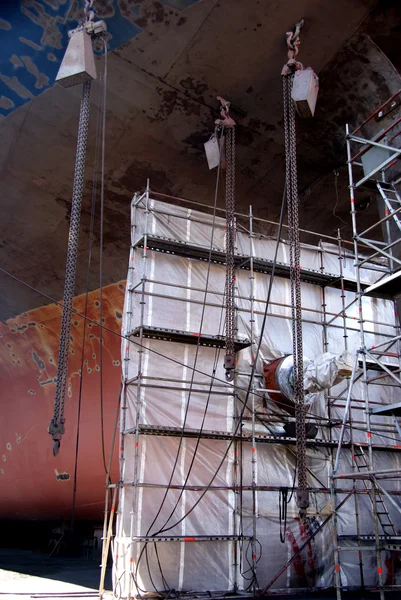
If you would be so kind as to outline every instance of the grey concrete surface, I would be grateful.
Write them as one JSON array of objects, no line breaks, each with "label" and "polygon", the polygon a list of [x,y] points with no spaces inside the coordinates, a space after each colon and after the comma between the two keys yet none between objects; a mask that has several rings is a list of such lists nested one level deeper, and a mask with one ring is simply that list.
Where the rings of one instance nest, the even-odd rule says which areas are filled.
[{"label": "grey concrete surface", "polygon": [[[100,577],[99,561],[82,558],[49,557],[45,554],[28,550],[0,549],[0,599],[5,600],[31,598],[71,598],[77,599],[98,597],[98,592]],[[110,569],[108,569],[106,580],[106,589],[111,590],[111,578]],[[111,597],[111,592],[107,592],[104,597]]]}]

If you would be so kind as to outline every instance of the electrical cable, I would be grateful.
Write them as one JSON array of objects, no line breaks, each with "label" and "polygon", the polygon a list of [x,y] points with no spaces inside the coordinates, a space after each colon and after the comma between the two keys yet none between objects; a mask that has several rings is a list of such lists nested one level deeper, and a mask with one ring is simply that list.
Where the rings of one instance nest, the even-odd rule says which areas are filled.
[{"label": "electrical cable", "polygon": [[[195,459],[195,452],[192,458],[192,462],[184,485],[185,488],[186,483],[187,483],[190,471],[191,468]],[[157,535],[163,532],[163,531],[167,531],[172,528],[169,528],[166,529],[164,524],[163,528],[153,535]],[[166,523],[167,524],[173,515],[179,500],[178,500]],[[198,437],[198,439],[196,449],[197,450],[201,437],[201,430],[198,436]],[[137,562],[136,568],[136,572],[137,572],[139,567],[140,557]],[[280,235],[278,235],[278,244],[279,246],[280,239]],[[269,293],[269,298],[270,296],[271,289],[271,285],[270,284]],[[246,406],[246,400],[244,403],[244,408],[242,412],[243,412]],[[260,348],[260,343],[259,346],[256,356],[257,356]],[[180,496],[181,498],[183,491],[183,490],[182,489]],[[262,329],[261,336],[263,335],[263,327]],[[252,385],[252,381],[250,381],[250,385]],[[277,259],[277,252],[275,258]],[[248,396],[249,394],[249,387],[248,389]],[[170,482],[168,487],[170,486],[171,482]],[[272,280],[272,278],[270,283],[271,284]],[[204,416],[205,418],[205,414],[204,412]],[[256,575],[253,576],[256,577]],[[281,221],[282,223],[282,218]]]},{"label": "electrical cable", "polygon": [[[205,290],[199,327],[199,332],[194,360],[194,368],[191,373],[191,379],[179,443],[173,467],[167,487],[158,510],[154,518],[147,531],[146,535],[149,535],[152,528],[160,514],[166,500],[180,455],[191,398],[195,374],[195,369],[197,362],[200,345],[200,335],[202,331],[207,295],[209,291],[209,280],[212,261],[211,256],[213,245],[215,227],[216,211],[220,176],[221,156],[223,130],[222,130],[219,143],[219,162],[216,180],[214,205],[211,236],[209,249],[208,266],[205,284]],[[186,478],[184,486],[186,485],[191,472],[199,445],[209,403],[213,381],[212,377],[207,401],[204,412],[201,429],[199,432],[198,437],[190,466]],[[154,588],[157,593],[158,591],[151,577],[149,569],[148,554],[147,550],[148,542],[145,542],[137,561],[136,568],[136,575],[144,550],[145,554],[148,572]],[[183,494],[183,489],[169,517],[163,526],[164,528],[173,515]],[[155,548],[160,572],[163,580],[165,581],[162,571],[155,542]],[[217,368],[217,364],[215,364],[213,375]],[[215,354],[215,361],[218,353],[218,350]],[[158,535],[156,533],[151,535]]]},{"label": "electrical cable", "polygon": [[[199,328],[199,334],[196,347],[194,362],[194,367],[192,370],[189,393],[184,416],[181,434],[176,457],[173,467],[169,482],[169,486],[171,483],[173,478],[180,453],[184,430],[188,414],[189,406],[193,384],[200,344],[200,335],[202,331],[204,317],[206,305],[206,301],[208,290],[211,262],[211,255],[213,246],[213,242],[215,225],[216,211],[214,210],[213,214],[211,240],[209,248],[208,267],[205,285],[205,290],[200,321]],[[167,497],[167,491],[151,524],[148,528],[147,534],[148,536],[159,515]],[[219,184],[219,180],[221,160],[219,160],[215,191],[214,208],[217,206],[217,199]],[[220,142],[220,158],[221,156],[221,135]]]},{"label": "electrical cable", "polygon": [[334,176],[334,185],[335,189],[336,201],[333,211],[333,216],[338,219],[343,223],[343,226],[339,228],[340,230],[348,226],[348,223],[343,220],[340,216],[336,214],[336,210],[339,203],[338,181],[339,174],[338,170],[334,170],[333,172]]},{"label": "electrical cable", "polygon": [[286,540],[285,535],[287,524],[287,516],[288,494],[288,487],[281,487],[279,493],[279,527],[280,539],[281,543],[285,543]]},{"label": "electrical cable", "polygon": [[[272,271],[270,277],[268,292],[266,302],[265,311],[262,323],[258,345],[252,367],[251,374],[247,390],[245,399],[243,403],[243,407],[240,414],[240,419],[243,416],[250,392],[252,388],[254,375],[262,341],[267,318],[267,314],[273,283],[275,270],[280,242],[281,232],[284,215],[286,192],[286,187],[284,187],[279,224],[279,227],[275,252],[272,264]],[[227,447],[219,464],[214,474],[209,483],[198,499],[182,518],[169,527],[163,529],[160,533],[168,531],[172,529],[185,519],[196,507],[201,501],[213,483],[226,459],[228,453],[233,443],[235,437],[241,425],[241,421],[239,420],[232,435],[227,444]]]},{"label": "electrical cable", "polygon": [[[241,572],[241,576],[247,581],[249,581],[249,583],[245,589],[245,592],[254,587],[259,588],[259,585],[256,573],[252,563],[249,559],[249,550],[251,547],[251,539],[247,546],[244,554],[246,562],[248,563],[249,567],[245,572]],[[258,539],[254,541],[259,548],[259,556],[255,560],[255,565],[258,564],[262,557],[262,546]],[[252,574],[250,578],[248,575],[249,571]]]},{"label": "electrical cable", "polygon": [[105,138],[106,116],[107,80],[107,40],[103,37],[104,49],[104,64],[103,87],[102,118],[102,141],[101,164],[101,177],[100,200],[100,226],[99,249],[99,321],[100,325],[99,350],[99,372],[100,394],[100,414],[101,436],[101,443],[103,464],[106,475],[107,471],[105,452],[104,419],[103,400],[103,331],[102,327],[103,319],[103,244],[104,222],[104,190],[105,168]]},{"label": "electrical cable", "polygon": [[[191,460],[183,486],[183,487],[167,521],[164,523],[163,527],[165,527],[172,517],[178,505],[186,486],[193,467],[201,439],[202,439],[202,434],[211,396],[212,395],[213,381],[219,363],[220,353],[220,349],[216,348],[212,369],[211,374],[209,388],[204,410],[202,420],[196,440],[195,447],[193,451]],[[223,323],[224,297],[220,310],[220,317],[217,330],[219,335],[222,333],[221,330]],[[153,535],[158,535],[158,531]]]}]

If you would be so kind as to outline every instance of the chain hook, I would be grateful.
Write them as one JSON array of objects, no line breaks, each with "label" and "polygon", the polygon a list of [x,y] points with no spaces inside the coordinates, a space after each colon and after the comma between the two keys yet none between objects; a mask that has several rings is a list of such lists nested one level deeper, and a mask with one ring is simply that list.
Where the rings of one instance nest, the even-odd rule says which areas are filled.
[{"label": "chain hook", "polygon": [[304,19],[297,22],[293,30],[286,32],[285,36],[286,36],[287,51],[288,61],[284,66],[281,73],[284,77],[292,74],[297,70],[302,70],[304,65],[295,59],[299,52],[300,40],[300,31],[304,24]]},{"label": "chain hook", "polygon": [[214,124],[218,125],[223,126],[227,128],[233,128],[236,124],[235,122],[229,114],[230,108],[230,103],[220,96],[217,96],[217,99],[220,103],[220,110],[219,108],[221,119],[216,119]]},{"label": "chain hook", "polygon": [[93,5],[94,5],[94,0],[85,0],[85,6],[84,10],[86,18],[86,22],[90,22],[94,21],[95,14],[96,10]]}]

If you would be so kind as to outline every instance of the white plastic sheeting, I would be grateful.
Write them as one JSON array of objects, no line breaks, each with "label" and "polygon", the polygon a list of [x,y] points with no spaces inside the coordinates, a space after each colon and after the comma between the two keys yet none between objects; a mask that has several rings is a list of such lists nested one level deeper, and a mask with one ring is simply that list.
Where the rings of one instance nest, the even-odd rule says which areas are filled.
[{"label": "white plastic sheeting", "polygon": [[[233,386],[225,381],[223,363],[224,349],[150,339],[131,338],[122,342],[124,393],[120,425],[123,432],[120,466],[122,483],[114,548],[114,593],[124,597],[169,590],[206,592],[247,590],[251,579],[252,551],[250,540],[256,518],[256,585],[263,588],[332,511],[330,495],[323,489],[329,486],[331,451],[323,446],[307,449],[310,486],[319,490],[313,492],[306,525],[299,521],[294,494],[289,502],[286,529],[279,519],[279,488],[293,489],[295,469],[295,448],[293,444],[233,442],[227,434],[251,432],[251,394],[247,394],[253,354],[259,341],[270,275],[254,272],[254,321],[251,327],[250,270],[237,270],[238,339],[251,339],[253,345],[237,354],[237,375]],[[201,248],[225,251],[225,220],[199,212],[144,198],[132,209],[132,242],[123,320],[124,336],[143,326],[178,330],[197,335],[224,335],[224,265],[157,251],[157,243],[148,240],[157,236]],[[258,435],[280,432],[280,425],[269,426],[269,416],[282,412],[265,398],[262,363],[292,352],[290,286],[288,279],[275,277],[267,319],[256,367],[254,405],[257,418],[255,430]],[[304,355],[313,360],[325,351],[339,353],[345,349],[342,317],[332,318],[342,310],[341,290],[326,287],[324,301],[321,287],[303,282],[302,289]],[[334,564],[331,523],[321,530],[289,568],[277,580],[271,589],[316,587],[321,588],[333,585]],[[376,345],[394,334],[394,309],[391,301],[364,298],[364,312],[367,344]],[[302,267],[339,275],[339,264],[335,246],[302,247]],[[237,254],[273,259],[276,241],[252,238],[240,231],[236,238]],[[354,551],[341,554],[341,579],[349,585],[360,585],[359,568]],[[338,513],[338,532],[356,533],[355,499],[352,494]],[[356,303],[347,310],[347,349],[353,354],[361,344]],[[373,534],[372,505],[367,495],[358,495],[361,531]],[[370,402],[387,403],[397,400],[398,389],[376,385],[370,393]],[[353,411],[355,442],[366,442],[364,405]],[[401,467],[397,453],[376,452],[376,468]],[[328,418],[327,398],[319,392],[309,412],[316,418]],[[187,438],[180,435],[181,429],[220,432],[222,439]],[[365,584],[376,582],[374,551],[365,555]],[[373,442],[391,446],[400,443],[391,429],[386,433],[373,433]],[[338,439],[340,429],[320,426],[318,436],[321,440]],[[340,462],[342,472],[352,471],[351,451],[343,450]],[[343,414],[343,403],[335,402],[330,409],[330,419],[340,421]],[[352,480],[343,480],[335,502],[340,502],[352,488]],[[331,388],[331,395],[346,397],[346,380]],[[355,278],[352,258],[347,258],[343,263],[346,278]],[[172,536],[173,541],[143,542],[137,537]],[[278,261],[288,263],[288,247],[281,242]],[[322,304],[326,303],[327,343],[324,347]],[[159,435],[137,435],[138,426],[156,429]],[[362,383],[354,384],[353,399],[363,400]],[[389,504],[388,509],[396,524],[401,525],[398,512]],[[390,418],[375,418],[375,426],[392,424]],[[373,270],[361,273],[366,282],[375,281]],[[383,483],[387,489],[401,489],[398,481]],[[161,428],[175,428],[175,435],[160,435]],[[199,540],[198,536],[225,536],[229,539]],[[384,567],[384,577],[393,577],[388,560]],[[350,292],[345,292],[346,305],[355,298]],[[231,536],[245,536],[242,542],[237,541]],[[246,488],[241,494],[235,487],[241,485]],[[281,528],[285,541],[279,541]],[[254,495],[252,485],[259,486]]]},{"label": "white plastic sheeting", "polygon": [[327,352],[318,357],[314,360],[310,360],[304,363],[304,390],[314,393],[320,392],[330,388],[337,384],[341,383],[345,377],[352,375],[353,363],[353,357],[346,351],[339,355]]}]

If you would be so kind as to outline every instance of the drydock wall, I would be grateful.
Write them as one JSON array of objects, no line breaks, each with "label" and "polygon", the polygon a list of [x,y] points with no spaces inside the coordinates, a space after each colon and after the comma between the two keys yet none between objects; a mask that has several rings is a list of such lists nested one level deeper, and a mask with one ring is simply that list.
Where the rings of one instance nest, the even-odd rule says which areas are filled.
[{"label": "drydock wall", "polygon": [[[280,420],[289,417],[272,404],[263,389],[262,362],[292,352],[290,282],[283,276],[275,278],[252,391],[247,394],[253,360],[259,340],[270,274],[251,269],[257,258],[268,261],[273,258],[276,241],[252,235],[239,226],[236,239],[237,252],[245,262],[236,272],[237,337],[253,344],[237,353],[237,375],[232,385],[225,381],[223,365],[224,348],[206,336],[224,336],[224,299],[225,267],[219,260],[225,244],[225,220],[150,199],[145,195],[134,198],[132,209],[132,240],[122,328],[127,339],[122,344],[124,391],[121,414],[120,495],[114,549],[114,593],[123,596],[168,590],[211,592],[263,588],[320,525],[345,498],[337,517],[337,533],[356,533],[356,508],[359,513],[360,533],[374,534],[373,504],[361,480],[354,485],[362,493],[349,495],[354,481],[342,480],[334,497],[330,495],[330,475],[348,382],[316,396],[309,415],[320,425],[317,440],[308,443],[307,460],[311,499],[306,524],[300,522],[293,494],[289,502],[286,528],[279,518],[280,488],[293,489],[296,464],[294,439],[283,438]],[[355,279],[352,257],[339,261],[336,246],[302,247],[302,291],[304,355],[312,359],[326,351],[343,352],[346,339],[348,351],[355,352],[360,346],[357,307],[351,304],[345,320],[331,316],[342,311],[342,293],[347,306],[356,295],[330,286],[339,278],[340,261],[347,280]],[[333,586],[334,566],[332,524],[330,520],[275,583],[271,589]],[[365,341],[374,346],[394,334],[394,307],[390,300],[364,298]],[[375,431],[383,424],[387,433],[372,433],[377,468],[400,467],[399,455],[394,448],[399,444],[389,417],[375,418]],[[354,444],[363,448],[367,441],[361,381],[353,385],[353,420],[362,423],[352,430]],[[361,582],[356,550],[341,553],[341,574],[343,585],[358,586]],[[389,403],[399,397],[398,388],[375,385],[370,392],[370,402]],[[364,584],[375,584],[377,575],[375,551],[364,552]],[[383,565],[384,580],[390,585],[400,581],[389,551]],[[340,472],[351,472],[353,465],[348,430],[340,463]],[[287,245],[279,244],[280,268],[288,264]],[[323,285],[305,282],[309,272],[311,282],[320,274],[332,274]],[[399,512],[390,504],[387,508],[396,526],[401,525]],[[389,490],[401,491],[401,485],[396,481],[382,483]],[[366,269],[361,275],[369,283],[378,275]],[[280,542],[280,526],[285,542]]]}]

